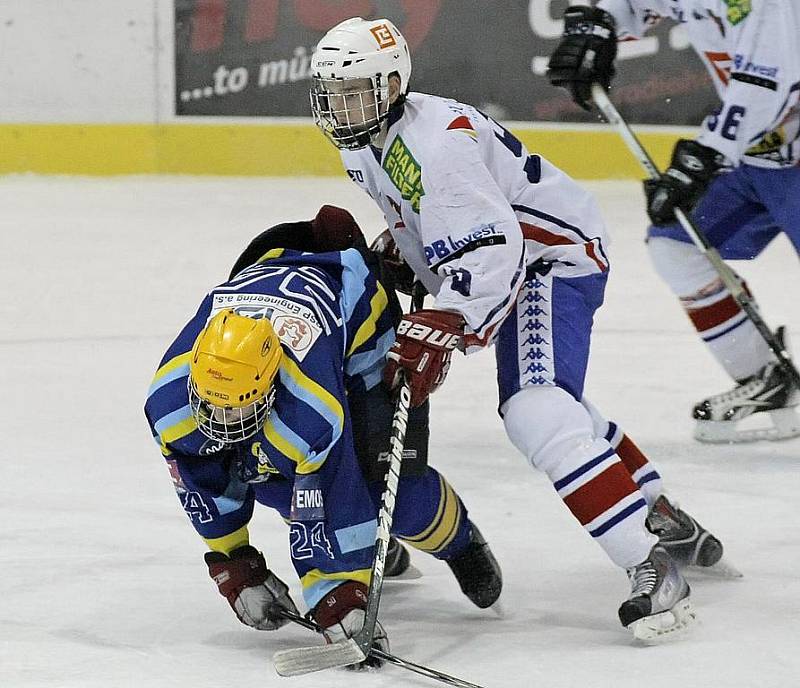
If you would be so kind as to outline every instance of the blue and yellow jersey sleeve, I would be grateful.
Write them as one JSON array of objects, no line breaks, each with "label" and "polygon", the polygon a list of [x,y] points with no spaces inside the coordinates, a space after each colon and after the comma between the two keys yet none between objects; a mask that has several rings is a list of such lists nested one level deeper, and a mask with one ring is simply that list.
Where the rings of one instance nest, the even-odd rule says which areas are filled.
[{"label": "blue and yellow jersey sleeve", "polygon": [[248,542],[247,527],[252,514],[254,498],[251,488],[233,473],[230,453],[221,444],[207,438],[200,433],[189,409],[187,385],[191,349],[198,334],[205,324],[209,311],[209,300],[205,299],[199,310],[183,329],[164,355],[149,387],[145,407],[145,414],[155,441],[166,461],[178,499],[197,532],[204,538],[211,549],[227,552]]},{"label": "blue and yellow jersey sleeve", "polygon": [[388,298],[385,290],[368,268],[356,248],[341,252],[342,270],[342,308],[346,324],[345,372],[348,389],[359,388],[370,390],[380,382],[387,352],[393,343],[395,336]]},{"label": "blue and yellow jersey sleeve", "polygon": [[200,455],[206,439],[199,431],[190,411],[187,387],[191,349],[199,333],[205,325],[209,312],[209,298],[206,297],[195,315],[182,330],[170,346],[159,364],[148,390],[145,406],[145,414],[155,441],[165,457],[169,457],[174,451],[187,455]]}]

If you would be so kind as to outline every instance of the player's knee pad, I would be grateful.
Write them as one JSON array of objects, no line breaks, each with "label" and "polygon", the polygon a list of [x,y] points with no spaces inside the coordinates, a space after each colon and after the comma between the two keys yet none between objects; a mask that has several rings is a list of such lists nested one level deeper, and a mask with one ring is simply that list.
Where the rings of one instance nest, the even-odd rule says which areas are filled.
[{"label": "player's knee pad", "polygon": [[646,244],[655,270],[677,296],[684,298],[710,294],[717,284],[721,287],[718,274],[706,256],[692,244],[679,241],[664,237],[651,237]]},{"label": "player's knee pad", "polygon": [[581,403],[590,415],[593,426],[594,436],[602,438],[607,436],[611,431],[612,425],[586,397],[582,397]]},{"label": "player's knee pad", "polygon": [[548,473],[552,472],[565,456],[569,456],[582,447],[588,447],[595,441],[592,419],[586,408],[566,391],[556,386],[524,387],[508,400],[503,408],[503,417],[506,431],[513,444],[518,448],[533,466]]}]

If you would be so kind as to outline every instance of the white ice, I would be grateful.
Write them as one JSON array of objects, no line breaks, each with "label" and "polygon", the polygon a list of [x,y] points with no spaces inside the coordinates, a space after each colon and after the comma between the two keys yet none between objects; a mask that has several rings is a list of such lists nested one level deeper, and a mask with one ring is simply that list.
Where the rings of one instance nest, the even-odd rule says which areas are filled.
[{"label": "white ice", "polygon": [[[379,214],[356,188],[340,180],[143,178],[82,179],[23,177],[0,178],[0,395],[2,406],[0,483],[0,686],[7,688],[290,686],[336,687],[433,686],[437,683],[391,666],[365,675],[336,670],[296,679],[278,678],[270,662],[273,651],[316,642],[314,634],[294,626],[270,634],[240,626],[206,574],[201,542],[178,505],[167,471],[147,429],[141,408],[152,373],[169,342],[252,236],[275,222],[310,218],[325,202],[349,207],[371,238],[382,228]],[[659,647],[637,647],[616,619],[616,609],[628,590],[627,579],[576,524],[543,475],[534,472],[507,441],[495,409],[494,362],[491,353],[456,361],[446,385],[434,396],[432,461],[460,491],[503,567],[505,619],[475,608],[461,595],[446,565],[415,552],[421,579],[386,584],[381,615],[396,654],[490,688],[630,688],[800,686],[800,531],[799,526],[800,440],[739,446],[703,446],[692,440],[688,409],[697,400],[730,384],[693,334],[687,319],[651,268],[643,246],[644,217],[639,186],[631,181],[588,184],[598,195],[615,240],[608,298],[597,320],[587,393],[607,415],[619,421],[660,467],[675,498],[724,540],[729,558],[745,573],[740,581],[692,577],[694,602],[700,621],[688,637]],[[787,241],[780,236],[758,261],[741,265],[772,326],[785,322],[798,337],[799,261]],[[288,560],[285,525],[263,506],[252,520],[252,539],[299,599],[299,588]]]}]

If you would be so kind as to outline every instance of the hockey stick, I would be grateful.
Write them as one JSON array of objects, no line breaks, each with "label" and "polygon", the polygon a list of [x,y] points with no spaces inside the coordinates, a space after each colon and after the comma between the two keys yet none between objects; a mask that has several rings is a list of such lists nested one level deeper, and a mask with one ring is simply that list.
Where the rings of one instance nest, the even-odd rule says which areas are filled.
[{"label": "hockey stick", "polygon": [[346,640],[322,646],[298,648],[276,652],[273,659],[277,673],[283,676],[295,676],[330,668],[345,666],[362,662],[373,650],[373,642],[383,581],[384,568],[400,473],[411,395],[408,381],[403,376],[393,420],[389,464],[378,520],[374,557],[363,627],[355,634]]},{"label": "hockey stick", "polygon": [[[369,654],[390,663],[413,672],[459,688],[484,688],[477,684],[471,683],[436,670],[400,658],[377,647],[373,646]],[[321,627],[312,621],[290,611],[282,611],[282,616],[299,625],[319,633],[323,632]]]},{"label": "hockey stick", "polygon": [[[716,249],[710,243],[702,231],[682,209],[676,207],[675,215],[681,225],[697,248],[704,254],[716,271],[725,286],[754,325],[777,359],[780,366],[790,377],[796,387],[800,388],[800,375],[784,347],[759,314],[753,301],[738,276],[723,260]],[[615,127],[620,135],[651,179],[657,180],[662,176],[651,157],[612,103],[603,87],[595,83],[592,87],[592,98],[609,124]]]}]

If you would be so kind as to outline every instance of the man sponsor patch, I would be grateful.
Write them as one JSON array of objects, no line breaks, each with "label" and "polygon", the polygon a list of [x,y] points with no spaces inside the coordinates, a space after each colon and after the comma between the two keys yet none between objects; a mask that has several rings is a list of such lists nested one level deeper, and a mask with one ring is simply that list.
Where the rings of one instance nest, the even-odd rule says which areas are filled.
[{"label": "man sponsor patch", "polygon": [[752,9],[752,0],[723,0],[728,8],[727,13],[727,18],[730,23],[735,26],[746,18],[750,13]]},{"label": "man sponsor patch", "polygon": [[425,194],[421,180],[421,167],[412,155],[410,150],[399,135],[392,142],[382,165],[393,184],[398,190],[404,200],[409,201],[414,212],[419,213],[421,197]]},{"label": "man sponsor patch", "polygon": [[288,299],[272,295],[252,293],[225,293],[214,295],[209,319],[221,310],[232,309],[238,314],[248,317],[269,319],[282,344],[292,351],[298,361],[302,361],[322,332],[318,319],[311,309]]}]

